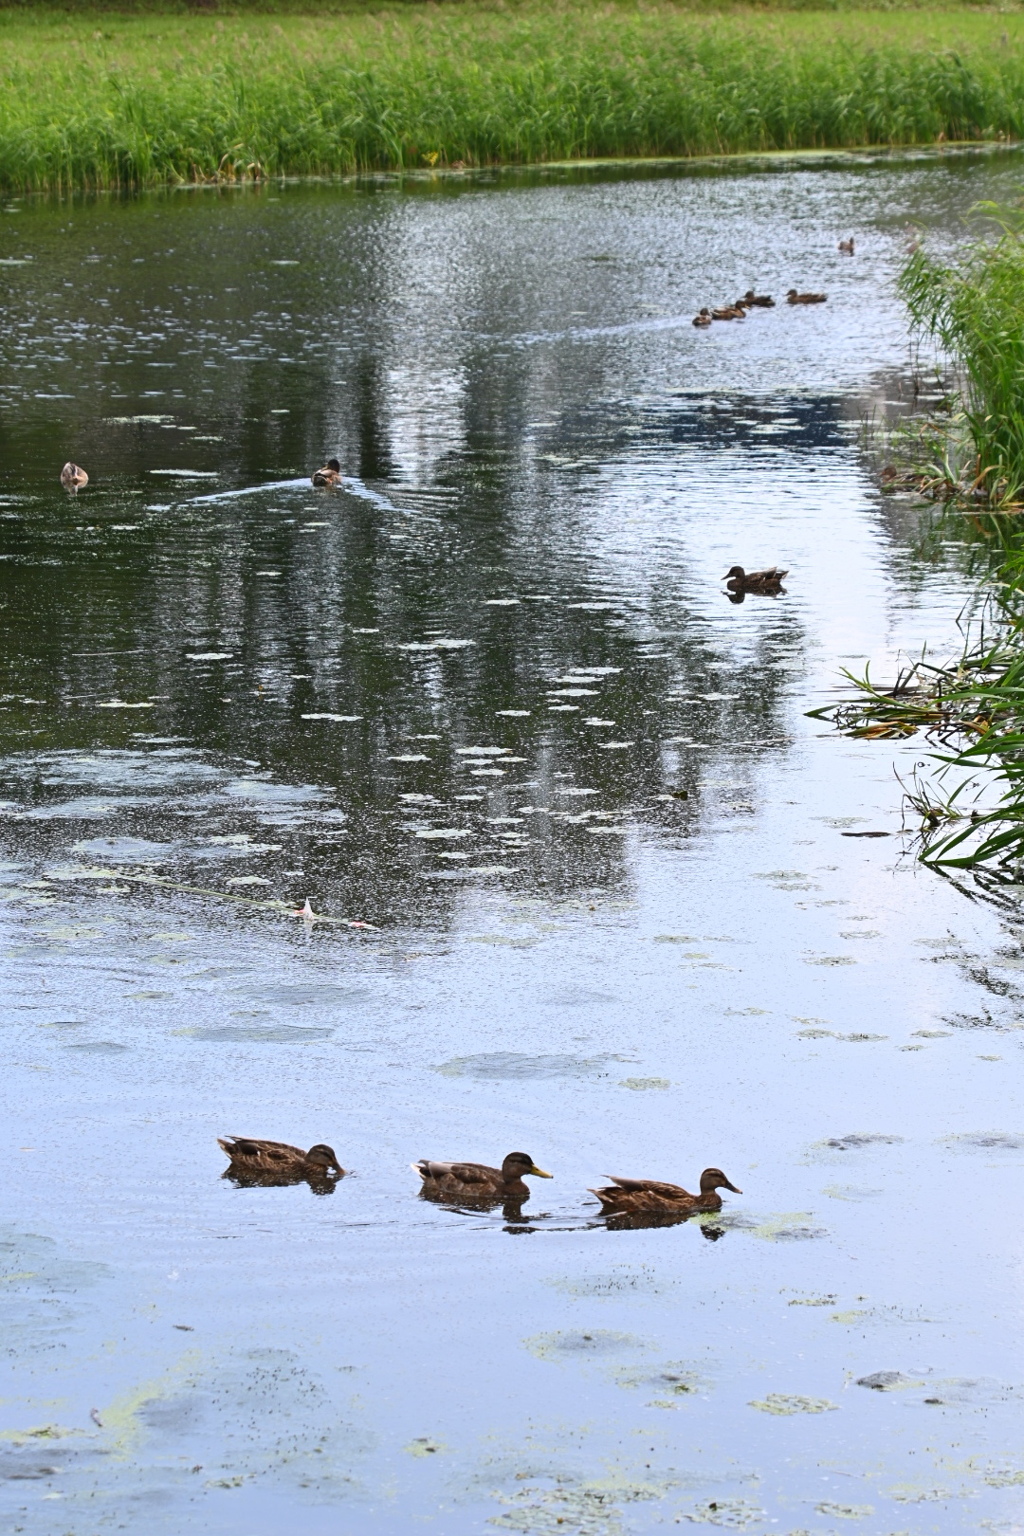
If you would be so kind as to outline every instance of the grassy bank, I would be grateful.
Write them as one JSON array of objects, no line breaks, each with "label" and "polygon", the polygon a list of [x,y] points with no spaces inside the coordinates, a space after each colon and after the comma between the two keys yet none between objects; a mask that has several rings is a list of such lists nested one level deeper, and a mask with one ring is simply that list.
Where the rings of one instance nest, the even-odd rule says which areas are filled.
[{"label": "grassy bank", "polygon": [[1024,134],[1024,18],[989,12],[733,12],[712,17],[657,2],[638,7],[524,1],[521,5],[400,8],[336,15],[117,15],[0,11],[0,187],[8,191],[139,186],[223,176],[324,174],[449,164],[481,165],[594,156],[642,156],[917,143]]},{"label": "grassy bank", "polygon": [[813,712],[861,738],[904,738],[922,732],[936,748],[936,771],[908,788],[908,805],[921,816],[924,860],[948,868],[995,869],[1018,883],[1024,876],[1024,394],[1024,216],[1019,209],[984,209],[1001,234],[973,245],[955,265],[938,262],[922,251],[912,256],[899,282],[915,326],[939,342],[953,371],[954,389],[943,430],[935,422],[924,439],[937,452],[934,463],[915,466],[909,480],[945,489],[952,519],[967,516],[983,550],[980,564],[986,568],[962,655],[946,666],[922,660],[885,688],[851,677],[856,693],[847,703]]}]

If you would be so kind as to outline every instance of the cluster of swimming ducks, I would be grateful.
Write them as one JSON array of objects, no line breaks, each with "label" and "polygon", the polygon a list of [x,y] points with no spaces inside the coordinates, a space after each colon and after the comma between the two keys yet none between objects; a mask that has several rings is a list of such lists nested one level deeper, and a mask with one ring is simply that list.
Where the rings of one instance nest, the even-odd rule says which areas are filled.
[{"label": "cluster of swimming ducks", "polygon": [[[710,327],[713,322],[745,318],[749,309],[775,307],[775,302],[771,295],[758,295],[751,289],[732,304],[711,309],[703,307],[691,322],[695,327],[702,328]],[[790,305],[812,305],[827,302],[827,294],[818,292],[801,292],[792,287],[786,294],[786,302]],[[852,238],[839,240],[838,249],[840,253],[851,256],[855,254],[855,242]]]},{"label": "cluster of swimming ducks", "polygon": [[[771,295],[765,294],[759,295],[749,289],[744,296],[733,303],[712,309],[703,307],[693,319],[692,324],[699,328],[709,327],[713,321],[744,319],[749,309],[775,307],[775,301]],[[800,292],[792,287],[786,294],[786,302],[791,305],[809,305],[827,302],[827,294],[817,292]]]},{"label": "cluster of swimming ducks", "polygon": [[[410,1165],[421,1179],[420,1197],[446,1204],[482,1209],[499,1205],[517,1207],[531,1195],[525,1177],[552,1178],[551,1174],[539,1168],[528,1154],[514,1151],[505,1157],[500,1168],[469,1162],[444,1162],[424,1158]],[[241,1137],[217,1138],[230,1163],[223,1176],[244,1187],[278,1187],[306,1182],[318,1193],[329,1193],[345,1174],[332,1147],[319,1143],[306,1150],[284,1143]],[[680,1186],[648,1179],[612,1178],[611,1185],[588,1190],[600,1200],[602,1216],[654,1216],[682,1218],[701,1213],[719,1211],[723,1204],[719,1189],[742,1193],[719,1168],[706,1168],[700,1176],[700,1193],[695,1195]]]}]

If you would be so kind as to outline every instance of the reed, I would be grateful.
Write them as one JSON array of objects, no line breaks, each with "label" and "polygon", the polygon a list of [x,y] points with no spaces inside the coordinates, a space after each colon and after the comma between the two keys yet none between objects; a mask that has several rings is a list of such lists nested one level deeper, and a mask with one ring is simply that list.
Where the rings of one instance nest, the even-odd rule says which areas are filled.
[{"label": "reed", "polygon": [[[955,479],[947,468],[950,486],[977,500],[1004,507],[1019,505],[1024,499],[1024,243],[1020,211],[982,205],[976,212],[994,218],[1003,233],[995,242],[978,242],[954,265],[939,262],[918,250],[902,272],[899,285],[915,325],[936,339],[954,366],[959,387],[953,427],[946,433],[953,443],[944,450],[945,465],[956,464]],[[966,460],[961,448],[965,437],[972,451]]]},{"label": "reed", "polygon": [[0,187],[8,192],[139,187],[167,182],[560,160],[925,143],[1024,135],[1024,22],[1017,13],[740,11],[709,16],[664,3],[583,5],[573,0],[500,5],[390,9],[317,17],[282,14],[122,16],[0,10]]}]

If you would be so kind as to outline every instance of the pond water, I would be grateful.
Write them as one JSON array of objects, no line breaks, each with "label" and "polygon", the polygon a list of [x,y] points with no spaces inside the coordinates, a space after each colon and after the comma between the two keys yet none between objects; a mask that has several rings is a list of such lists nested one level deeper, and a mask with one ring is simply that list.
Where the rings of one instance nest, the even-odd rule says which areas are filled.
[{"label": "pond water", "polygon": [[[126,1530],[240,1536],[511,1532],[625,1536],[681,1524],[779,1533],[1020,1531],[1024,1526],[1020,1294],[1024,1123],[1019,1074],[1024,929],[1015,910],[921,869],[901,828],[900,788],[924,747],[841,740],[805,712],[833,696],[843,667],[890,675],[899,649],[952,648],[969,580],[954,532],[923,537],[927,511],[878,493],[862,449],[862,423],[913,403],[904,318],[891,286],[912,224],[954,244],[973,201],[1013,192],[1022,160],[1008,154],[806,161],[172,192],[138,199],[9,203],[0,217],[5,307],[0,343],[0,878],[3,984],[5,1378],[0,1401],[0,1498],[6,1529],[43,1536]],[[740,1187],[717,1218],[617,1231],[586,1191],[610,1174],[695,1182],[712,1163]],[[496,1162],[519,1147],[552,1172],[518,1213],[425,1203],[409,1163],[423,1156]],[[334,1189],[235,1187],[215,1138],[229,1133],[333,1145],[349,1174]],[[694,330],[697,307],[794,285],[828,290],[828,303]],[[730,603],[720,577],[734,563],[789,567],[784,594]],[[343,464],[342,488],[314,492],[307,476],[331,454]],[[76,497],[57,482],[69,457],[92,477]]]}]

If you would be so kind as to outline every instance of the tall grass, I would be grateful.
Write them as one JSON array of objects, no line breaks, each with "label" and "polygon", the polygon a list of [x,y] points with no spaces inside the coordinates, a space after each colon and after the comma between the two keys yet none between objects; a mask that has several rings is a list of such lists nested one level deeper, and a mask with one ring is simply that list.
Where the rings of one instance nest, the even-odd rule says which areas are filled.
[{"label": "tall grass", "polygon": [[974,454],[969,471],[971,493],[997,505],[1017,504],[1024,500],[1024,244],[1019,213],[983,208],[1002,224],[1002,237],[993,243],[978,242],[956,265],[941,264],[920,250],[913,256],[901,275],[899,286],[915,325],[937,339],[959,373],[961,421]]},{"label": "tall grass", "polygon": [[914,323],[939,341],[959,381],[959,405],[949,430],[957,442],[942,449],[947,465],[966,458],[970,464],[953,516],[969,506],[976,529],[989,541],[989,573],[982,586],[961,656],[949,665],[918,662],[886,689],[847,674],[856,691],[853,700],[813,712],[864,738],[904,738],[922,731],[939,750],[932,757],[939,767],[931,778],[918,777],[906,800],[922,816],[923,859],[940,867],[996,870],[1017,884],[1024,878],[1024,531],[1020,519],[1024,509],[1024,212],[984,205],[977,210],[995,221],[999,238],[975,243],[956,264],[940,263],[921,251],[911,257],[899,282]]},{"label": "tall grass", "polygon": [[1024,134],[1024,23],[1018,15],[745,13],[696,15],[659,0],[642,7],[525,0],[518,6],[405,9],[317,18],[290,16],[29,17],[0,10],[0,188],[11,191],[144,186],[174,180],[538,161],[594,156],[647,156],[916,143]]}]

